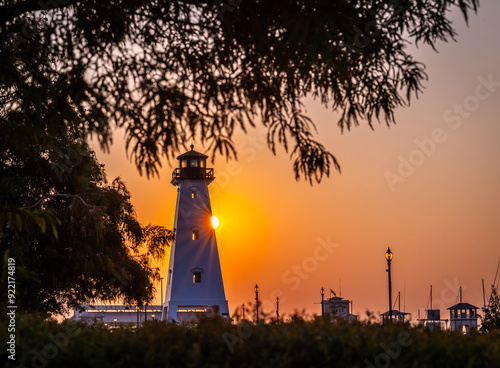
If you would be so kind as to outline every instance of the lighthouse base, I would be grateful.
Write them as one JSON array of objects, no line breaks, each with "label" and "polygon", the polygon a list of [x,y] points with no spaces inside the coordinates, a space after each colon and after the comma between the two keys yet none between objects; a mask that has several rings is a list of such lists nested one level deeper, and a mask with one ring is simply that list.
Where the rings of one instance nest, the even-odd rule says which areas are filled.
[{"label": "lighthouse base", "polygon": [[205,317],[221,317],[225,319],[229,319],[229,313],[227,300],[222,301],[200,302],[200,303],[189,301],[170,302],[164,307],[163,311],[162,320],[169,322],[185,323],[194,322],[199,319]]}]

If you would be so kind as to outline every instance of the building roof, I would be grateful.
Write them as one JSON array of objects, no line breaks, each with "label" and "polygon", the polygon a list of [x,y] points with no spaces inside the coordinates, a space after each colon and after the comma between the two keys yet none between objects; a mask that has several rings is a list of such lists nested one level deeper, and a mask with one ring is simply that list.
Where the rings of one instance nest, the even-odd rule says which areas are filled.
[{"label": "building roof", "polygon": [[479,309],[479,307],[474,306],[468,303],[459,303],[457,304],[452,306],[446,309],[450,310],[454,310],[469,309]]},{"label": "building roof", "polygon": [[191,150],[182,154],[178,156],[177,157],[178,161],[179,159],[194,158],[200,158],[204,159],[208,158],[208,156],[194,150],[194,145],[191,145]]},{"label": "building roof", "polygon": [[334,297],[333,297],[325,299],[325,302],[335,302],[344,301],[348,301],[348,300],[341,297],[336,296]]},{"label": "building roof", "polygon": [[[408,315],[411,313],[402,312],[398,310],[392,310],[392,314],[393,316],[402,315]],[[383,316],[389,316],[390,314],[390,312],[388,311],[381,314]]]}]

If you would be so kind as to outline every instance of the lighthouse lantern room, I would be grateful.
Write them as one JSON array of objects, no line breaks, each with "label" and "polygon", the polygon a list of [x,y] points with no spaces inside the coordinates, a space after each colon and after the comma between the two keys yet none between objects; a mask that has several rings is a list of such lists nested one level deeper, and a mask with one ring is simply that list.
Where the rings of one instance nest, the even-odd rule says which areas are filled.
[{"label": "lighthouse lantern room", "polygon": [[191,145],[191,150],[177,157],[180,165],[173,171],[171,184],[178,187],[174,227],[175,237],[171,249],[162,319],[169,322],[187,322],[192,321],[203,315],[229,317],[228,303],[225,296],[221,269],[215,232],[212,222],[212,212],[208,186],[214,179],[214,169],[206,167],[207,156],[194,150],[195,146]]}]

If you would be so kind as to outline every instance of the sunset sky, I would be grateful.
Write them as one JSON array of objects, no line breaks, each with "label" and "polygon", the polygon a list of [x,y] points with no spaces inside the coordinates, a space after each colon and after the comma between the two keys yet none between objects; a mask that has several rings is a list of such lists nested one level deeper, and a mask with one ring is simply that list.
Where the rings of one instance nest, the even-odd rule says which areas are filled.
[{"label": "sunset sky", "polygon": [[[231,313],[254,298],[253,287],[258,282],[265,311],[274,313],[274,300],[279,294],[281,311],[288,314],[296,310],[320,314],[320,287],[340,293],[340,279],[342,287],[342,297],[353,300],[354,312],[362,317],[368,309],[378,314],[389,309],[385,252],[389,245],[393,253],[393,298],[401,291],[401,310],[404,303],[413,320],[428,307],[429,287],[434,286],[434,308],[440,308],[443,318],[449,318],[446,308],[458,302],[458,288],[462,285],[464,301],[483,307],[481,278],[489,292],[500,257],[500,32],[498,24],[500,4],[497,0],[482,0],[477,16],[472,16],[468,28],[458,11],[453,14],[458,35],[456,43],[438,44],[438,54],[429,47],[416,48],[414,55],[427,66],[428,80],[423,94],[408,107],[396,111],[397,124],[390,127],[380,124],[372,131],[366,123],[342,134],[337,125],[338,115],[311,98],[306,101],[308,113],[318,127],[318,138],[339,160],[343,173],[334,172],[319,185],[295,180],[289,155],[281,151],[275,157],[266,146],[266,131],[261,126],[235,138],[240,160],[227,161],[220,156],[208,167],[214,167],[216,179],[210,186],[213,213],[219,217],[221,226],[216,230],[226,295]],[[160,178],[149,179],[139,176],[137,169],[126,157],[121,132],[116,132],[110,155],[97,149],[99,160],[106,165],[109,178],[120,176],[127,182],[140,221],[173,227],[176,195],[176,188],[170,184],[171,173],[178,162],[164,162]],[[211,155],[205,148],[195,141],[195,150]],[[167,258],[161,265],[162,274],[166,275],[169,262]],[[158,286],[156,305],[161,300]]]}]

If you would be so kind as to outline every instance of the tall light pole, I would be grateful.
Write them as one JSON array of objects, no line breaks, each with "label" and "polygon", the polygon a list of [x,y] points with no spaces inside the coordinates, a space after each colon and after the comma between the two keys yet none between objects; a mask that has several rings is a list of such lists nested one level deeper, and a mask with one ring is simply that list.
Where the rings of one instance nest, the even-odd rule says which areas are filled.
[{"label": "tall light pole", "polygon": [[390,249],[388,246],[388,250],[385,254],[385,259],[386,257],[388,267],[386,271],[388,272],[388,277],[389,297],[389,315],[391,323],[392,321],[392,295],[391,274],[391,262],[393,258],[393,254]]},{"label": "tall light pole", "polygon": [[256,297],[255,296],[256,304],[256,314],[257,314],[256,318],[257,324],[259,321],[259,302],[258,298],[259,288],[257,284],[256,284],[254,289]]},{"label": "tall light pole", "polygon": [[245,320],[245,304],[243,304],[242,307],[242,319]]},{"label": "tall light pole", "polygon": [[325,292],[323,287],[322,286],[320,293],[321,291],[321,304],[322,314],[322,318],[324,318],[324,296]]},{"label": "tall light pole", "polygon": [[276,297],[276,316],[278,322],[279,320],[279,301],[280,301],[279,297]]}]

